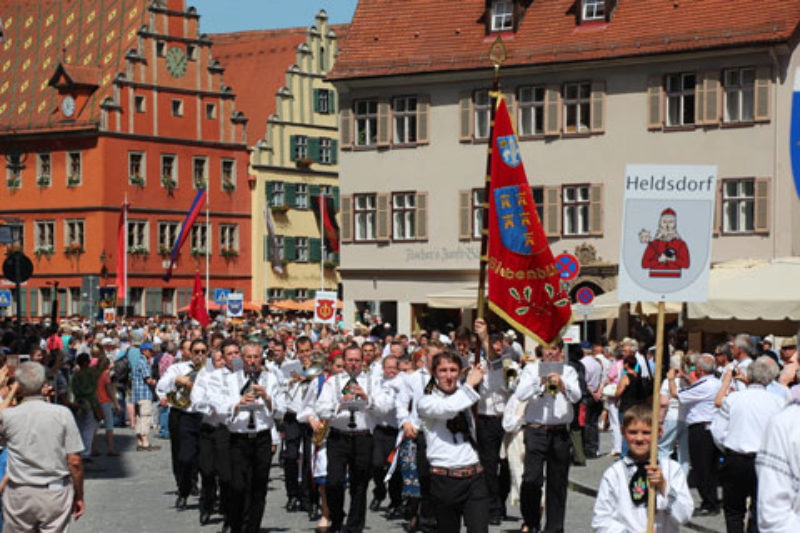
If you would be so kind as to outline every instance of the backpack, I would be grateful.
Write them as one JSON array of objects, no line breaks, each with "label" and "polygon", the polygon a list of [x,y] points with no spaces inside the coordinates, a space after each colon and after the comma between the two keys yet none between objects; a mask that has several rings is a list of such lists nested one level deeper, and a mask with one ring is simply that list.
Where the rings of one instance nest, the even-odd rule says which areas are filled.
[{"label": "backpack", "polygon": [[652,399],[654,392],[654,376],[649,363],[645,357],[644,369],[638,369],[642,391],[643,391],[644,399],[648,400]]},{"label": "backpack", "polygon": [[124,354],[114,361],[111,376],[113,380],[120,384],[128,384],[131,377],[131,372],[130,363],[128,357],[129,348],[125,350]]}]

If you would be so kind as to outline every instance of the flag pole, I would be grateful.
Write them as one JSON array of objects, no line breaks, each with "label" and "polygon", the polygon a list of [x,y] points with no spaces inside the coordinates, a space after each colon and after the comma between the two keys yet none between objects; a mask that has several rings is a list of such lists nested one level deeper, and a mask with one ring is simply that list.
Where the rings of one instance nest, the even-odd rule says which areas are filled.
[{"label": "flag pole", "polygon": [[209,302],[210,282],[210,266],[209,268],[210,256],[211,233],[210,226],[210,219],[209,206],[210,202],[209,198],[210,194],[210,189],[208,181],[205,185],[206,187],[206,239],[205,246],[206,250],[205,265],[206,272],[205,273],[206,283],[205,290],[206,310],[210,308]]},{"label": "flag pole", "polygon": [[[665,303],[659,300],[658,305],[656,340],[655,369],[654,376],[652,412],[650,454],[650,466],[657,466],[658,446],[658,438],[660,423],[660,395],[662,371],[663,350],[665,311]],[[647,533],[653,533],[654,531],[656,504],[656,492],[655,488],[651,486],[648,492],[648,512]]]},{"label": "flag pole", "polygon": [[320,206],[320,249],[321,253],[320,260],[320,272],[321,280],[320,289],[325,290],[324,281],[325,246],[325,240],[324,225],[326,201],[325,197],[321,191],[318,199]]},{"label": "flag pole", "polygon": [[123,280],[124,306],[122,315],[125,316],[127,311],[128,303],[128,240],[127,236],[128,230],[128,209],[129,209],[127,192],[124,199],[123,216],[124,240]]},{"label": "flag pole", "polygon": [[[482,320],[485,315],[486,301],[485,297],[488,257],[489,198],[491,183],[492,155],[493,149],[492,142],[497,103],[499,94],[499,73],[500,67],[506,58],[506,50],[499,35],[490,48],[489,57],[494,66],[493,88],[489,95],[491,103],[489,141],[487,149],[487,157],[482,210],[481,242],[478,291],[477,318]],[[480,350],[476,350],[476,358],[479,357]]]}]

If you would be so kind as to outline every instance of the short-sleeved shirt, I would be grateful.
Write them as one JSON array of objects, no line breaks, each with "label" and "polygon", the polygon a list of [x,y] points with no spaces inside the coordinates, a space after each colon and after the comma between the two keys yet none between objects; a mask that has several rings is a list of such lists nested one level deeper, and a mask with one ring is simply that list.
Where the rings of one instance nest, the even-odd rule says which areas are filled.
[{"label": "short-sleeved shirt", "polygon": [[153,392],[149,385],[144,381],[152,375],[151,367],[148,361],[144,356],[140,356],[136,364],[132,368],[132,385],[131,390],[132,396],[131,400],[134,404],[144,400],[154,400]]},{"label": "short-sleeved shirt", "polygon": [[98,380],[97,384],[96,395],[99,403],[111,403],[112,400],[108,393],[107,387],[110,382],[110,376],[108,368],[107,370],[103,371]]},{"label": "short-sleeved shirt", "polygon": [[27,397],[18,407],[4,409],[0,414],[0,431],[6,440],[9,454],[7,472],[10,481],[17,484],[42,486],[62,479],[70,475],[67,459],[67,455],[80,453],[84,449],[81,437],[73,416],[69,409],[63,406],[47,403],[39,396]]}]

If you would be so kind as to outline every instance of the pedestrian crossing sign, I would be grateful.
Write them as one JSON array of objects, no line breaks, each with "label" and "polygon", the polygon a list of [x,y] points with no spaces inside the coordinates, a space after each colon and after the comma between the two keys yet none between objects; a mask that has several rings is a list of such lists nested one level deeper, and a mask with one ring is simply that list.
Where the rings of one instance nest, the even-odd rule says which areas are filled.
[{"label": "pedestrian crossing sign", "polygon": [[12,296],[11,291],[5,290],[0,290],[0,307],[7,307],[11,306]]}]

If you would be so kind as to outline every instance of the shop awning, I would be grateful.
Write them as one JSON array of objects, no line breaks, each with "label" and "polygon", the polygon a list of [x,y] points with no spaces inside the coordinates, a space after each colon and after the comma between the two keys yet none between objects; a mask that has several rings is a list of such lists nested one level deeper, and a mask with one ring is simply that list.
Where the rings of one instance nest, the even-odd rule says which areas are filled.
[{"label": "shop awning", "polygon": [[427,299],[427,303],[428,307],[440,309],[464,309],[477,308],[478,285],[475,283],[450,291],[429,295]]},{"label": "shop awning", "polygon": [[737,261],[716,265],[711,269],[709,285],[709,297],[706,303],[688,303],[688,319],[734,320],[800,321],[800,257],[778,258],[770,261]]}]

